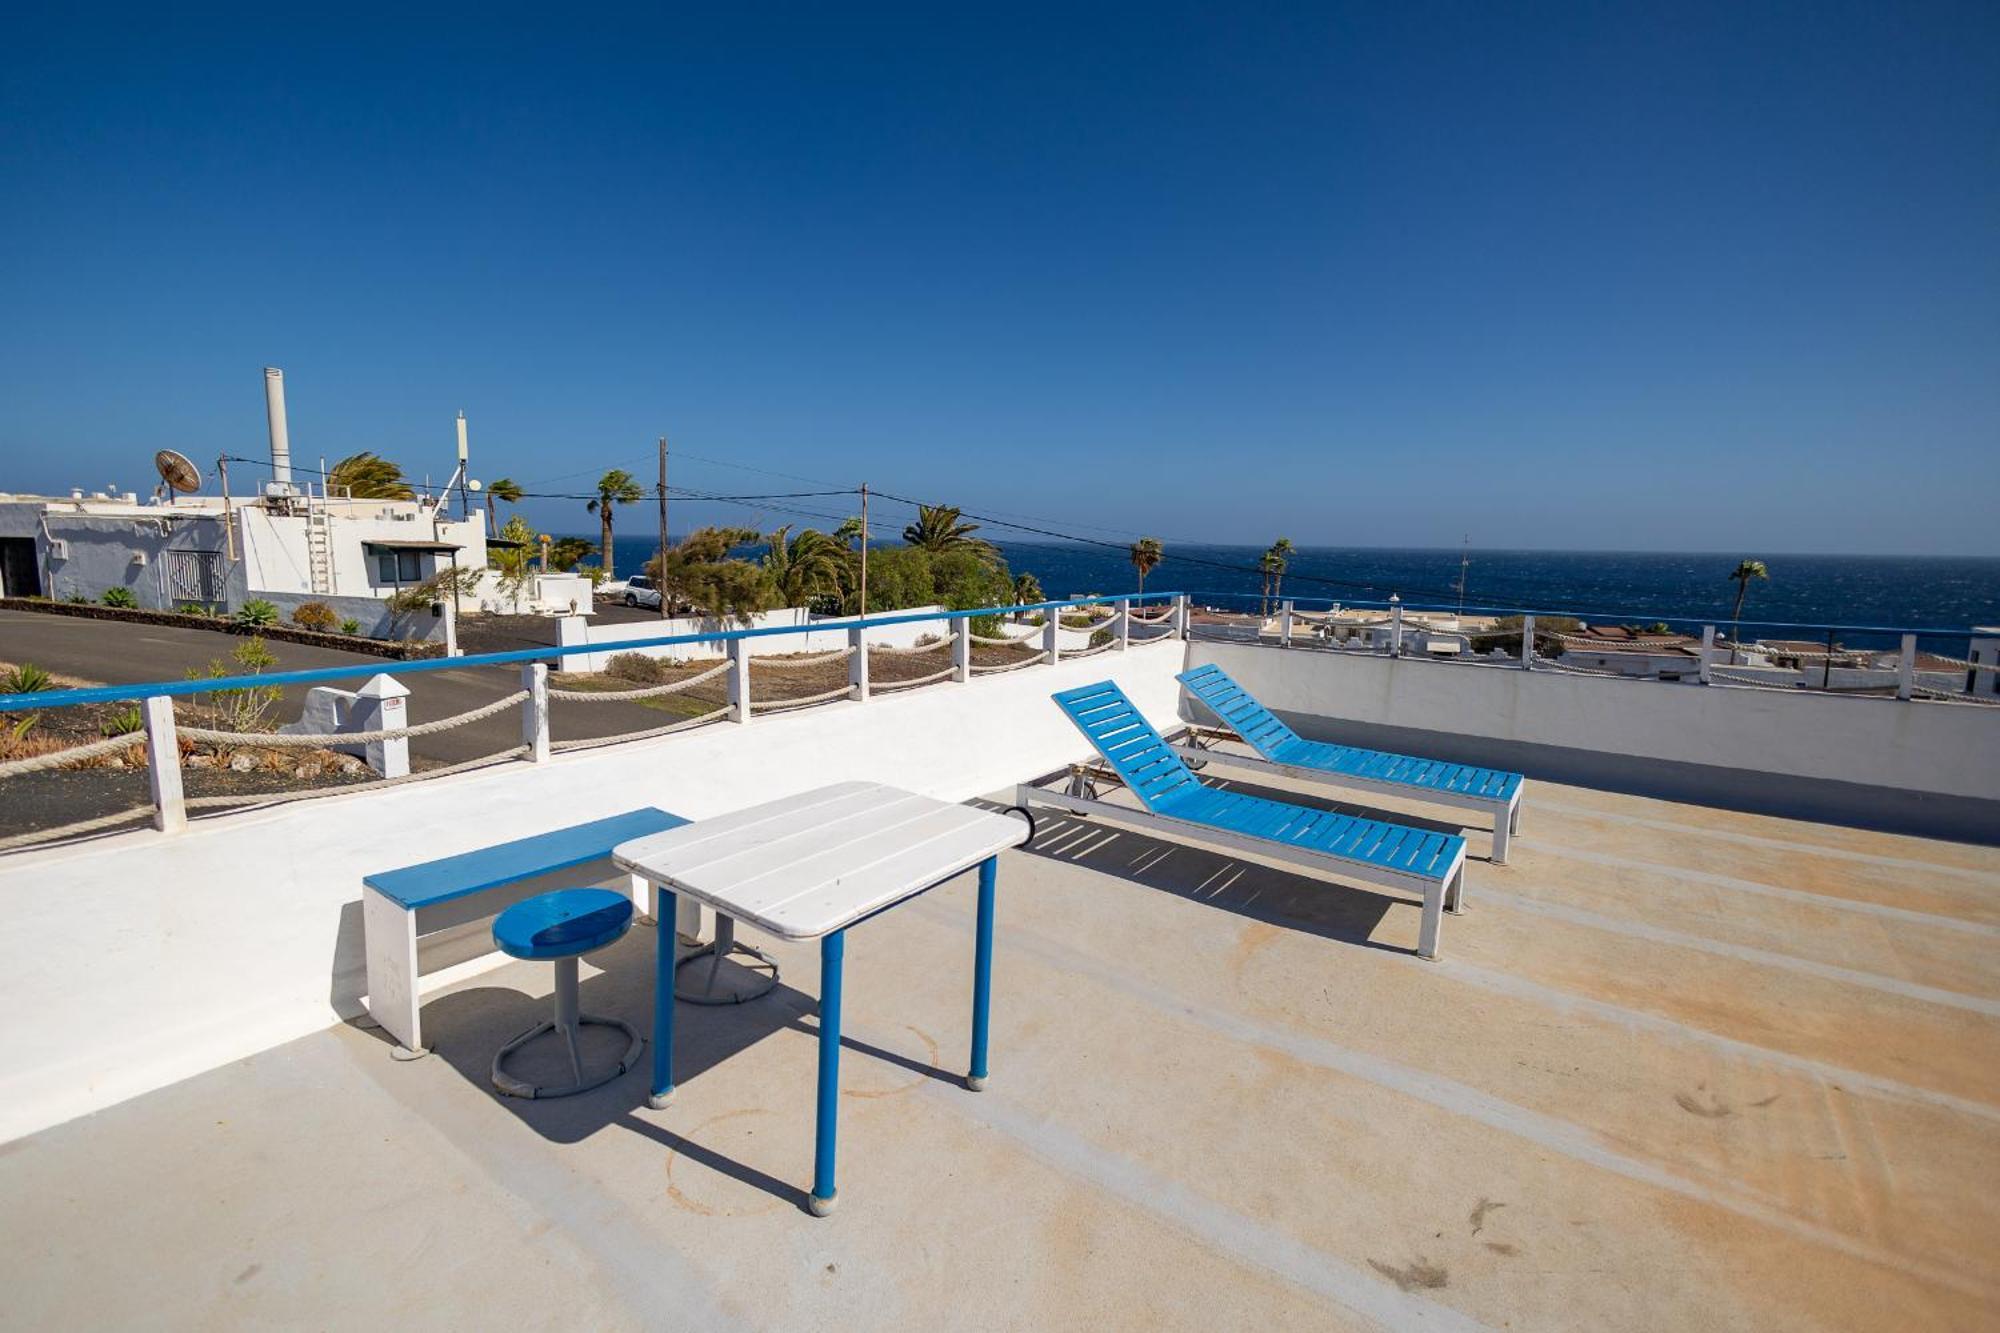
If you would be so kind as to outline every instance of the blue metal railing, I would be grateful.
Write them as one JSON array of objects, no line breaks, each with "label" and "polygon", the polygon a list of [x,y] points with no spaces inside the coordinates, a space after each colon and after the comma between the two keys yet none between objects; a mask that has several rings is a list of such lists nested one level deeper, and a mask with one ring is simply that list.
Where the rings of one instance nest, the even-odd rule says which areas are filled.
[{"label": "blue metal railing", "polygon": [[734,641],[841,630],[868,629],[914,623],[963,620],[1111,604],[1169,601],[1184,595],[1176,592],[1149,592],[962,610],[929,611],[885,616],[816,621],[804,624],[678,634],[605,643],[572,644],[404,662],[388,662],[284,672],[51,690],[20,694],[0,694],[0,713],[159,697],[176,697],[238,689],[318,683],[381,674],[400,676],[470,667],[521,664],[587,654]]},{"label": "blue metal railing", "polygon": [[1864,625],[1788,620],[1737,619],[1711,610],[1700,613],[1512,606],[1399,601],[1285,595],[1267,598],[1255,593],[1219,592],[1192,592],[1187,594],[1200,605],[1269,604],[1274,611],[1280,601],[1289,601],[1297,607],[1328,606],[1389,610],[1398,605],[1406,612],[1511,616],[1532,615],[1541,618],[1562,617],[1597,623],[1622,624],[1634,622],[1811,630],[1822,635],[1828,632],[1893,636],[1907,634],[1944,639],[1979,637],[1977,626],[1935,627]]}]

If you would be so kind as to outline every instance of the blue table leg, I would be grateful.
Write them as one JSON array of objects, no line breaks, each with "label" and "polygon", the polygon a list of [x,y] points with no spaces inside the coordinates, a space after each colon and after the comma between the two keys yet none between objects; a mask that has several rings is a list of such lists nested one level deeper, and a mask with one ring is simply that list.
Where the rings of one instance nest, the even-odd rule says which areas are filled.
[{"label": "blue table leg", "polygon": [[992,949],[997,873],[997,857],[990,857],[981,864],[979,874],[972,1041],[969,1075],[965,1083],[971,1090],[981,1090],[985,1085],[988,1073],[987,1065],[992,964]]},{"label": "blue table leg", "polygon": [[822,937],[821,997],[819,1007],[819,1055],[815,1171],[809,1207],[813,1215],[824,1217],[833,1211],[836,1201],[835,1173],[839,1080],[840,1020],[844,947],[844,931],[837,931]]},{"label": "blue table leg", "polygon": [[656,966],[652,1084],[648,1104],[652,1109],[664,1109],[673,1095],[673,1054],[677,941],[677,895],[657,884],[655,908]]}]

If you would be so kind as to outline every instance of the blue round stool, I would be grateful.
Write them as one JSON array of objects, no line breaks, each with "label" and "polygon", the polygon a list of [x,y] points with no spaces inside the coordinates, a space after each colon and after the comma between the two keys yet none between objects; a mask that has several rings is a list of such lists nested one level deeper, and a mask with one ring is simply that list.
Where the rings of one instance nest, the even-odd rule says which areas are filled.
[{"label": "blue round stool", "polygon": [[[619,940],[630,928],[634,907],[629,897],[605,888],[570,888],[543,893],[514,904],[499,915],[492,926],[496,946],[512,958],[555,962],[555,1015],[507,1043],[494,1055],[492,1081],[501,1094],[526,1098],[553,1098],[585,1092],[621,1075],[637,1065],[643,1042],[631,1026],[623,1021],[580,1013],[578,959]],[[550,1032],[560,1033],[566,1046],[574,1082],[568,1086],[532,1085],[505,1072],[504,1061],[529,1042]],[[630,1043],[616,1067],[586,1078],[578,1052],[578,1028],[585,1024],[617,1028],[626,1034]]]}]

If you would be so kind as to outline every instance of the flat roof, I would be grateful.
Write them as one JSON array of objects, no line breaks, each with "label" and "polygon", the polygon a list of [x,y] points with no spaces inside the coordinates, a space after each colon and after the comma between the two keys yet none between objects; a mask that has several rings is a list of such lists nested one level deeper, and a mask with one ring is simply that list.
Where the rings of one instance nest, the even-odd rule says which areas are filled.
[{"label": "flat roof", "polygon": [[[448,1323],[620,1328],[1033,1325],[1529,1328],[1977,1327],[2000,1319],[2000,1195],[2000,851],[1533,782],[1508,867],[1491,866],[1476,828],[1463,915],[1446,917],[1441,962],[1415,960],[1416,903],[1048,812],[1033,848],[1001,857],[990,1085],[966,1091],[975,896],[971,874],[849,933],[837,1214],[820,1221],[802,1209],[811,1170],[818,950],[745,932],[782,964],[780,987],[754,1004],[678,1011],[676,1100],[650,1111],[642,1069],[575,1099],[500,1099],[487,1081],[494,1050],[549,1011],[550,968],[517,962],[446,988],[423,1011],[437,1054],[406,1065],[365,1025],[338,1026],[10,1144],[0,1159],[0,1272],[22,1326]],[[583,1007],[650,1028],[652,932],[638,928],[584,968]],[[1369,797],[1368,808],[1435,821],[1438,808]]]},{"label": "flat roof", "polygon": [[363,546],[397,550],[432,551],[445,551],[454,552],[464,549],[464,545],[432,540],[400,539],[375,539],[369,538],[362,541]]}]

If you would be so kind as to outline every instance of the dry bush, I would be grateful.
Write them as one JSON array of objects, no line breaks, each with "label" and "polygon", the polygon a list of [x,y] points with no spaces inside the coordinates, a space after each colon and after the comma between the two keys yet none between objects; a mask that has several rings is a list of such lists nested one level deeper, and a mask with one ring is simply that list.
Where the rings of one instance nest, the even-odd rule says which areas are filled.
[{"label": "dry bush", "polygon": [[672,665],[668,660],[650,657],[637,652],[618,653],[610,658],[602,674],[641,685],[664,684],[672,675]]}]

